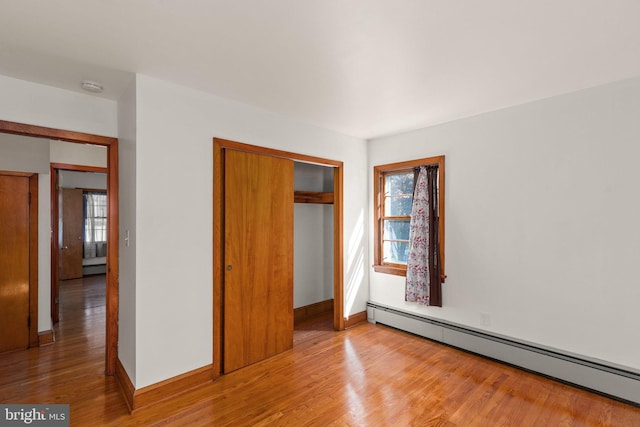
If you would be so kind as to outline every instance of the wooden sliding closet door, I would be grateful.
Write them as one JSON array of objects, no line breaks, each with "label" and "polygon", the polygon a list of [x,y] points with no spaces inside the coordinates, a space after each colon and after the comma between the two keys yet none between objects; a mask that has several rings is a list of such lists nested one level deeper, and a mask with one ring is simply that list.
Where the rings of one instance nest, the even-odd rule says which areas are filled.
[{"label": "wooden sliding closet door", "polygon": [[226,149],[225,153],[224,218],[224,242],[225,260],[224,283],[224,356],[223,361],[225,374],[292,348],[293,344],[293,176],[293,160]]},{"label": "wooden sliding closet door", "polygon": [[0,175],[0,353],[21,349],[25,349],[29,346],[30,282],[30,236],[29,177]]}]

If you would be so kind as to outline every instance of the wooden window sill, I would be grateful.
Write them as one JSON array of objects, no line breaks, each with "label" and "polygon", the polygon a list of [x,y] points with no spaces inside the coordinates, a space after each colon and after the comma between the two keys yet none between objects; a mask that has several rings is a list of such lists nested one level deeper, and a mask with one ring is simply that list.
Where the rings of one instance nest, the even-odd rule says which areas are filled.
[{"label": "wooden window sill", "polygon": [[406,267],[398,267],[387,265],[374,265],[373,267],[375,272],[395,275],[400,276],[405,276],[406,278]]}]

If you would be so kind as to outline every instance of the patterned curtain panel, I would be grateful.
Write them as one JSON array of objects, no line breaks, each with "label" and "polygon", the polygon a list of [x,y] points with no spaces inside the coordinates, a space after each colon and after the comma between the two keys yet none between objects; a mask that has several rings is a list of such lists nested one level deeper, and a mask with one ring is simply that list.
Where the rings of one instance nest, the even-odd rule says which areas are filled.
[{"label": "patterned curtain panel", "polygon": [[405,297],[406,301],[429,305],[441,306],[441,275],[439,247],[438,224],[438,165],[420,166],[415,183],[410,225],[409,252],[407,263]]}]

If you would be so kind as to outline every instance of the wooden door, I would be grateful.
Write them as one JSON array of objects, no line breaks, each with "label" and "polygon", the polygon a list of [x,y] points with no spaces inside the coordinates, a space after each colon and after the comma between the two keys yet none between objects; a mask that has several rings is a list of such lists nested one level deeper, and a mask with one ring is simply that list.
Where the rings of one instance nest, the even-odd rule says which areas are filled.
[{"label": "wooden door", "polygon": [[60,234],[61,240],[59,245],[60,251],[59,261],[60,269],[60,280],[82,278],[83,239],[83,190],[62,188],[60,192],[60,199],[61,221]]},{"label": "wooden door", "polygon": [[29,331],[30,253],[30,220],[29,197],[29,177],[19,176],[0,175],[0,353],[20,349],[26,349],[29,345]]},{"label": "wooden door", "polygon": [[224,288],[223,369],[227,373],[293,348],[293,176],[293,160],[232,150],[225,150],[224,219]]}]

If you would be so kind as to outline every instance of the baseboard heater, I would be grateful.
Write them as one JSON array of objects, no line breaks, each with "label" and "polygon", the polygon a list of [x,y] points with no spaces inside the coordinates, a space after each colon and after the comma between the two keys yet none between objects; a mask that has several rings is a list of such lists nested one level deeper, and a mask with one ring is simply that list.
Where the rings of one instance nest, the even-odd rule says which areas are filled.
[{"label": "baseboard heater", "polygon": [[573,354],[502,336],[440,320],[427,317],[369,302],[367,306],[367,318],[369,322],[382,324],[512,365],[535,372],[630,403],[640,407],[640,372],[627,367],[619,366]]}]

